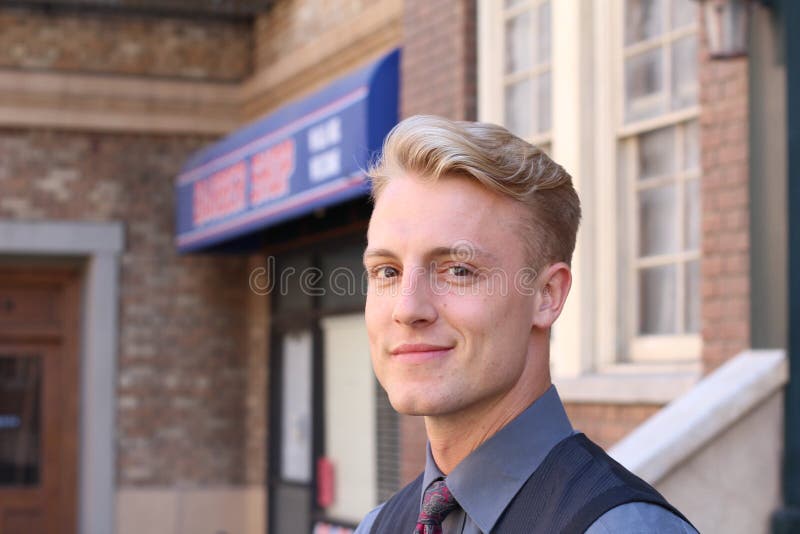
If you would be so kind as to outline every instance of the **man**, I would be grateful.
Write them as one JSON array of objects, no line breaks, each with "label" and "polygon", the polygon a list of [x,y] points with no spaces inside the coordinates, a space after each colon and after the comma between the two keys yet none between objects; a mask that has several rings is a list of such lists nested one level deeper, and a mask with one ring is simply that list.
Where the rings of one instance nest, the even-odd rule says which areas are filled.
[{"label": "man", "polygon": [[363,519],[356,533],[477,533],[500,532],[679,533],[696,531],[655,490],[628,472],[571,427],[549,374],[549,333],[564,304],[572,282],[570,266],[580,215],[579,201],[568,174],[541,151],[499,126],[416,116],[399,123],[385,140],[382,157],[370,171],[375,202],[364,259],[370,282],[365,313],[374,370],[397,412],[424,416],[428,441],[425,473]]}]

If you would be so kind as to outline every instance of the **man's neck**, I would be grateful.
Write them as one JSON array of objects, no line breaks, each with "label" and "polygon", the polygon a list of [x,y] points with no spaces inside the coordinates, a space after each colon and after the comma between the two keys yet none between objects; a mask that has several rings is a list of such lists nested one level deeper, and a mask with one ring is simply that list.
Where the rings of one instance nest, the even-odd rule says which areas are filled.
[{"label": "man's neck", "polygon": [[468,408],[457,413],[440,416],[425,416],[426,429],[433,457],[439,469],[445,474],[449,474],[460,462],[514,419],[547,391],[551,384],[549,374],[545,373],[541,380],[529,387],[516,388],[503,397],[474,408]]}]

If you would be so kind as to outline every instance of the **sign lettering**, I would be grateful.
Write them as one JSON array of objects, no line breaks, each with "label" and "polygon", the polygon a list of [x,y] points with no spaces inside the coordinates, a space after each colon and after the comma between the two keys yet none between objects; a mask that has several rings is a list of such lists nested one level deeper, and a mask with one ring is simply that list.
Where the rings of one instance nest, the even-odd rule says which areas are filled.
[{"label": "sign lettering", "polygon": [[247,170],[245,162],[240,162],[193,184],[192,202],[193,206],[193,221],[195,226],[231,215],[244,210],[246,206],[245,190],[246,186],[246,174]]},{"label": "sign lettering", "polygon": [[290,178],[295,168],[295,143],[293,138],[290,138],[262,152],[255,154],[252,159],[251,178],[250,205],[256,205],[286,195],[289,191]]}]

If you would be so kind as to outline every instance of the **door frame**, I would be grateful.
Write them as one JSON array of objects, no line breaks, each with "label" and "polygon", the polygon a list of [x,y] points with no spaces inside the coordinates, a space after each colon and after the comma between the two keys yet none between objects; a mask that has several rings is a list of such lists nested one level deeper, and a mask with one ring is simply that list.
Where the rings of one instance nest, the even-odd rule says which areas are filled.
[{"label": "door frame", "polygon": [[82,260],[84,269],[78,356],[80,392],[79,410],[81,414],[78,441],[79,445],[77,511],[77,531],[81,534],[91,534],[97,532],[114,532],[116,495],[116,460],[115,456],[116,414],[116,386],[119,327],[118,323],[119,273],[120,256],[124,249],[124,225],[120,222],[90,222],[52,221],[27,222],[0,220],[0,257],[4,262],[17,262],[31,259],[56,262],[65,257]]},{"label": "door frame", "polygon": [[[70,266],[76,262],[17,262],[7,261],[0,263],[0,280],[47,290],[51,302],[57,304],[56,319],[46,324],[15,326],[13,330],[0,332],[0,349],[15,352],[39,352],[42,357],[42,407],[47,408],[42,412],[40,437],[42,445],[39,462],[41,477],[36,487],[0,487],[3,500],[13,501],[17,492],[29,493],[29,498],[41,498],[40,506],[46,507],[43,524],[45,532],[57,531],[69,534],[77,532],[77,516],[79,407],[80,392],[78,342],[80,319],[82,274],[80,266]],[[57,495],[56,506],[46,500],[53,495]]]}]

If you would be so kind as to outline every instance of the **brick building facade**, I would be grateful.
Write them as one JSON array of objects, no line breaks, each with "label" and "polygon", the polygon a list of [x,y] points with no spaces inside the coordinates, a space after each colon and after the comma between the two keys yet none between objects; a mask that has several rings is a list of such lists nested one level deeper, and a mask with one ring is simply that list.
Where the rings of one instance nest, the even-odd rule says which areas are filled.
[{"label": "brick building facade", "polygon": [[[123,228],[124,244],[118,256],[118,341],[112,354],[113,399],[75,391],[83,400],[115,405],[112,444],[114,463],[105,479],[114,481],[107,514],[80,503],[75,532],[100,532],[93,525],[119,532],[193,532],[211,528],[233,532],[264,532],[269,526],[276,440],[270,439],[275,362],[270,359],[275,317],[272,298],[252,291],[247,281],[271,256],[327,239],[327,231],[348,225],[363,231],[365,215],[358,207],[350,219],[329,213],[320,220],[279,227],[287,236],[248,253],[178,253],[175,244],[174,180],[189,157],[204,146],[293,100],[310,95],[357,68],[401,46],[400,115],[424,113],[466,120],[487,118],[479,103],[481,3],[469,0],[394,0],[364,1],[280,0],[227,11],[208,1],[194,15],[144,2],[131,11],[98,6],[103,2],[17,2],[0,8],[0,224],[45,223],[56,230],[63,222]],[[640,393],[672,372],[653,372],[627,396],[607,391],[625,386],[588,364],[589,381],[569,376],[562,392],[573,425],[608,447],[654,413],[680,390],[750,345],[747,58],[724,63],[709,60],[702,23],[698,22],[697,74],[701,189],[701,353],[679,369],[682,382],[658,395]],[[379,398],[378,476],[382,495],[416,476],[424,460],[425,437],[421,419],[402,416],[393,420]],[[22,270],[78,265],[87,288],[92,261],[86,254],[30,253],[22,248],[0,253],[0,260]],[[91,488],[79,492],[83,500],[95,494]],[[564,15],[556,13],[553,34]],[[588,394],[569,393],[587,387]]]},{"label": "brick building facade", "polygon": [[733,355],[750,346],[749,190],[748,143],[748,58],[739,58],[723,62],[710,60],[706,41],[704,39],[700,54],[701,149],[703,173],[703,223],[702,227],[703,257],[702,268],[703,284],[703,365],[705,373],[711,372]]}]

